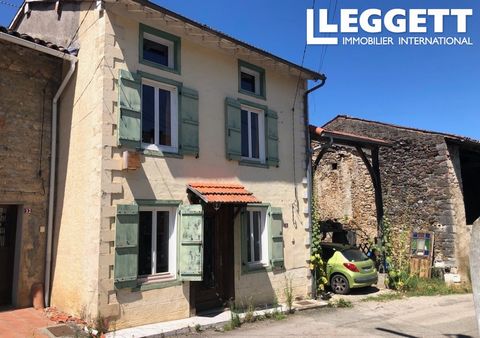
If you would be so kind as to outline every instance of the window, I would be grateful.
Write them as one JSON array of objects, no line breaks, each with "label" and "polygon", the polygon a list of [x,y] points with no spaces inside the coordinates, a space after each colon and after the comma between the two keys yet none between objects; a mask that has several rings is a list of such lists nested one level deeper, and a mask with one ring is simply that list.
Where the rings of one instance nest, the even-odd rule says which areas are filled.
[{"label": "window", "polygon": [[265,162],[265,138],[264,115],[264,111],[245,106],[241,106],[241,151],[243,159],[257,161],[263,163]]},{"label": "window", "polygon": [[426,257],[430,256],[431,250],[432,237],[430,233],[419,233],[415,232],[412,234],[411,243],[411,252],[412,256],[423,257],[421,256]]},{"label": "window", "polygon": [[144,79],[142,83],[142,142],[143,148],[153,150],[159,150],[174,153],[178,152],[178,91],[177,87],[159,83]]},{"label": "window", "polygon": [[247,257],[247,264],[252,265],[268,265],[268,241],[265,223],[266,223],[265,210],[259,209],[251,209],[247,210],[246,215],[247,220],[246,221]]},{"label": "window", "polygon": [[239,60],[239,91],[244,94],[251,95],[261,98],[265,99],[265,70],[259,67],[247,63]]},{"label": "window", "polygon": [[158,277],[169,277],[174,278],[176,269],[176,238],[175,217],[176,213],[174,208],[142,208],[139,212],[138,269],[138,276],[145,277],[155,275]]},{"label": "window", "polygon": [[144,25],[140,25],[140,62],[147,65],[169,71],[179,72],[180,68],[180,38],[171,34]]}]

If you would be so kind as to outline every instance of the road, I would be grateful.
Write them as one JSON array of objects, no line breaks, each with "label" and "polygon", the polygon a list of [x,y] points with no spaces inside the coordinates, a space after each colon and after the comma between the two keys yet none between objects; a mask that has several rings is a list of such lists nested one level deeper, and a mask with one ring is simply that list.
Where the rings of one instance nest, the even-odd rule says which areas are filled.
[{"label": "road", "polygon": [[472,294],[460,295],[424,297],[414,297],[386,302],[356,302],[353,308],[326,308],[299,312],[282,321],[262,321],[250,324],[245,324],[239,329],[223,333],[211,331],[206,331],[198,335],[203,337],[220,335],[224,337],[284,337],[288,336],[303,337],[403,337],[411,338],[416,337],[454,337],[458,338],[479,337],[476,324]]}]

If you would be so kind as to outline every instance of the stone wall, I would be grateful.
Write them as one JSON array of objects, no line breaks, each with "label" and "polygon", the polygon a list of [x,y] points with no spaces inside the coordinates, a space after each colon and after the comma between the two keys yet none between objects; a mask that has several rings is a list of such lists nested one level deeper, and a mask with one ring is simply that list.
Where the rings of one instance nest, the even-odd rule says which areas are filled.
[{"label": "stone wall", "polygon": [[[62,61],[57,58],[6,42],[0,41],[0,186],[0,204],[11,204],[18,205],[20,217],[17,222],[17,253],[15,261],[17,276],[14,281],[13,305],[24,307],[31,305],[30,292],[33,283],[43,283],[44,279],[46,232],[50,156],[51,114],[52,100],[60,82]],[[32,211],[24,213],[25,209]]]},{"label": "stone wall", "polygon": [[317,197],[319,214],[322,220],[337,220],[350,229],[355,230],[357,239],[357,244],[372,241],[377,234],[377,226],[375,200],[373,184],[371,178],[365,165],[354,149],[334,145],[323,157],[320,161],[315,174],[315,186]]},{"label": "stone wall", "polygon": [[[433,231],[435,235],[434,255],[436,260],[443,260],[447,266],[452,267],[454,271],[459,268],[462,275],[466,276],[466,255],[462,254],[464,247],[462,243],[468,236],[465,219],[465,214],[461,189],[461,178],[459,165],[458,150],[455,146],[448,146],[443,135],[438,133],[428,132],[346,117],[340,116],[326,124],[325,129],[347,132],[364,136],[383,139],[392,142],[392,147],[381,147],[380,152],[380,166],[383,195],[386,216],[394,227],[406,226],[410,229],[420,231]],[[370,195],[356,194],[360,197],[370,199]]]}]

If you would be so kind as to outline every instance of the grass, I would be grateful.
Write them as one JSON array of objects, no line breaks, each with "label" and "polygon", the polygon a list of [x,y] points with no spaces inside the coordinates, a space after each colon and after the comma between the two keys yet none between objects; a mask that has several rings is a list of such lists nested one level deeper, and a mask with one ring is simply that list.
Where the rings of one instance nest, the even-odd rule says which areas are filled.
[{"label": "grass", "polygon": [[377,296],[369,296],[361,300],[363,302],[374,301],[381,302],[385,302],[400,299],[404,298],[404,294],[397,292],[390,292],[392,293],[387,293],[381,294]]},{"label": "grass", "polygon": [[418,278],[415,282],[411,284],[405,294],[410,297],[421,296],[430,296],[443,295],[462,294],[471,293],[472,291],[471,286],[467,284],[454,285],[450,285],[446,284],[443,280],[437,279],[424,279]]},{"label": "grass", "polygon": [[328,303],[329,308],[330,307],[337,308],[352,308],[353,306],[352,302],[343,298],[339,298],[338,300],[333,300]]}]

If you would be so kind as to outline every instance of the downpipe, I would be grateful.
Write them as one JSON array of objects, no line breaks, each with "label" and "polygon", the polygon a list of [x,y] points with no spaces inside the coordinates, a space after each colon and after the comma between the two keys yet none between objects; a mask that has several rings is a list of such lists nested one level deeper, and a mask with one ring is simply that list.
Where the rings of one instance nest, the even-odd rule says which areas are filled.
[{"label": "downpipe", "polygon": [[53,228],[54,210],[56,174],[57,135],[58,113],[58,101],[76,69],[77,58],[72,57],[70,60],[70,67],[61,84],[53,99],[52,106],[52,122],[51,145],[50,174],[49,193],[47,233],[47,246],[46,250],[45,273],[45,305],[47,308],[50,304],[50,289],[51,279],[52,257]]},{"label": "downpipe", "polygon": [[[308,225],[310,240],[310,249],[312,246],[312,194],[313,189],[312,186],[313,182],[312,163],[312,155],[311,142],[309,128],[309,111],[308,98],[311,93],[319,89],[324,86],[326,81],[326,76],[321,81],[321,83],[315,86],[308,90],[304,94],[304,109],[305,131],[305,136],[306,144],[305,148],[306,156],[307,178],[307,185],[308,207],[309,214],[308,221]],[[317,296],[316,291],[316,277],[314,274],[312,277],[312,298],[316,299]]]}]

